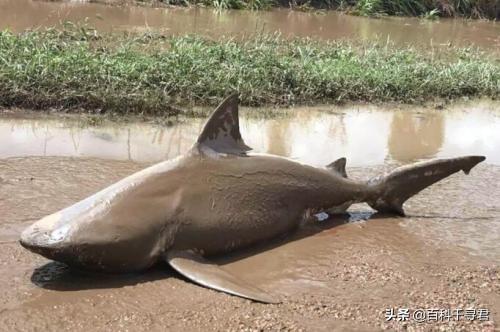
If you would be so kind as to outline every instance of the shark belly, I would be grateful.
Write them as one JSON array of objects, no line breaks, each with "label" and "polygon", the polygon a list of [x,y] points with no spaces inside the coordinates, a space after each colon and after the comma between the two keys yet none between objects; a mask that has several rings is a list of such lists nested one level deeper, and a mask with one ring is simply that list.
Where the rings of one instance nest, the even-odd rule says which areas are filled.
[{"label": "shark belly", "polygon": [[280,209],[276,209],[261,213],[259,211],[243,210],[235,210],[221,218],[221,214],[215,212],[209,214],[203,218],[193,218],[187,217],[185,222],[181,223],[175,237],[174,243],[171,249],[182,250],[192,250],[206,256],[226,253],[266,241],[288,233],[297,228],[303,218],[304,212],[297,209],[293,211]]}]

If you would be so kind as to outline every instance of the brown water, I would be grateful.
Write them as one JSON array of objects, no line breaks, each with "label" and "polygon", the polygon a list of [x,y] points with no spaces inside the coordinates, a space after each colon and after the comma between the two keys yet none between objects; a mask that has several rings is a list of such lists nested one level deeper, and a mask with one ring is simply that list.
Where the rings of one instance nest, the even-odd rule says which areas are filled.
[{"label": "brown water", "polygon": [[284,37],[296,36],[327,40],[340,39],[392,41],[400,45],[413,45],[439,47],[449,44],[463,46],[474,45],[497,52],[500,47],[500,23],[476,20],[446,19],[432,21],[413,18],[397,18],[393,17],[376,19],[346,15],[336,12],[308,13],[279,9],[268,11],[216,11],[212,9],[192,8],[151,8],[128,6],[109,6],[78,1],[68,2],[52,2],[21,0],[0,0],[0,29],[8,28],[14,31],[21,31],[28,28],[53,26],[65,21],[82,22],[87,21],[101,31],[120,30],[143,31],[153,29],[169,34],[179,34],[194,33],[213,37],[249,35],[262,32],[281,32]]},{"label": "brown water", "polygon": [[[400,164],[440,156],[483,154],[489,158],[468,175],[457,174],[427,189],[404,204],[408,215],[404,218],[375,216],[365,205],[352,206],[350,215],[312,224],[287,238],[216,260],[235,274],[281,297],[284,303],[278,306],[266,306],[204,289],[183,280],[164,265],[139,275],[110,276],[82,274],[30,253],[16,243],[21,230],[41,217],[75,202],[153,162],[178,155],[190,148],[204,120],[187,120],[169,127],[140,122],[124,123],[106,123],[91,127],[82,119],[13,113],[0,116],[0,331],[35,331],[40,330],[102,331],[117,330],[147,331],[166,330],[243,330],[247,328],[306,330],[311,331],[401,329],[397,322],[386,323],[382,312],[389,307],[430,308],[489,308],[492,319],[498,319],[500,310],[500,199],[500,103],[488,101],[474,101],[447,107],[443,110],[408,107],[349,106],[293,109],[274,119],[257,119],[258,109],[244,109],[241,128],[245,141],[257,151],[289,156],[320,167],[340,156],[347,156],[349,177],[368,178]],[[456,323],[468,331],[493,331],[494,322]]]},{"label": "brown water", "polygon": [[[407,106],[378,106],[359,105],[344,107],[319,107],[288,109],[284,115],[273,119],[267,119],[250,116],[266,112],[265,110],[242,108],[241,130],[247,144],[253,147],[255,151],[286,156],[317,166],[323,166],[340,157],[347,157],[349,167],[377,166],[386,163],[402,163],[436,157],[449,157],[466,154],[478,154],[485,155],[489,164],[500,165],[500,103],[486,100],[477,100],[448,106],[446,110],[438,110]],[[142,122],[123,123],[105,122],[98,126],[91,126],[80,120],[60,117],[19,116],[15,114],[0,117],[0,158],[27,156],[56,156],[89,157],[151,163],[175,157],[190,148],[204,124],[205,119],[186,119],[173,126],[165,126]]]}]

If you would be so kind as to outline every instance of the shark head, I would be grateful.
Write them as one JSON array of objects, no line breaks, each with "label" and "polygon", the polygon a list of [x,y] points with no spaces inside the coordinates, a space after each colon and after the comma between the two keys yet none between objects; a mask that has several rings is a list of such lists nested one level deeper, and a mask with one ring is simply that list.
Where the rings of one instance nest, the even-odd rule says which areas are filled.
[{"label": "shark head", "polygon": [[238,94],[233,94],[227,98],[217,107],[201,132],[190,153],[175,159],[162,162],[134,174],[87,198],[62,210],[41,219],[29,227],[21,234],[20,244],[29,250],[50,259],[87,269],[115,271],[131,271],[143,269],[153,264],[171,245],[176,230],[175,217],[179,210],[183,195],[183,186],[182,176],[191,177],[192,173],[183,175],[183,162],[200,159],[189,157],[197,154],[224,155],[245,155],[250,148],[244,143],[239,130],[238,103]]},{"label": "shark head", "polygon": [[20,244],[27,249],[31,251],[39,254],[48,258],[54,258],[59,252],[64,250],[66,245],[65,245],[69,229],[68,225],[58,225],[61,220],[61,213],[59,212],[47,216],[36,222],[22,232],[20,239]]},{"label": "shark head", "polygon": [[100,271],[123,272],[140,270],[151,266],[166,247],[171,239],[170,232],[171,228],[165,226],[164,220],[168,220],[168,216],[164,211],[171,204],[177,204],[179,193],[163,196],[164,200],[148,200],[143,197],[149,197],[149,190],[154,191],[159,188],[149,185],[155,182],[157,173],[162,173],[154,169],[147,172],[140,172],[113,185],[75,204],[39,220],[23,231],[20,237],[20,244],[27,249],[49,259],[65,263],[73,267]]}]

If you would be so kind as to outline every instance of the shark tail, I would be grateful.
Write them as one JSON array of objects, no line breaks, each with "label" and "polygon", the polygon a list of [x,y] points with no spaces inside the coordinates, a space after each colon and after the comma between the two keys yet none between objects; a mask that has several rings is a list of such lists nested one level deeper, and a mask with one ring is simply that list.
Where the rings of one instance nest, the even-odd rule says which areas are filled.
[{"label": "shark tail", "polygon": [[430,160],[400,167],[384,175],[373,178],[367,182],[371,190],[370,196],[366,201],[372,208],[380,212],[389,213],[394,213],[404,216],[403,204],[408,199],[422,190],[435,183],[461,170],[467,175],[474,166],[486,159],[484,156],[466,156],[457,158]]}]

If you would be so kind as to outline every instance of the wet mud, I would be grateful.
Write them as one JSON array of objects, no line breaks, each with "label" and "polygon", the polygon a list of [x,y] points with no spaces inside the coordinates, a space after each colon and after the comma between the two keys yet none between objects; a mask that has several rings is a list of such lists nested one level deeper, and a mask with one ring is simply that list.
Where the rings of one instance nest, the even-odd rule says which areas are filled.
[{"label": "wet mud", "polygon": [[[336,327],[358,328],[365,326],[367,330],[390,328],[402,329],[402,323],[385,322],[384,310],[391,307],[438,308],[489,308],[492,321],[497,319],[500,308],[500,285],[498,265],[500,256],[496,253],[500,218],[498,217],[500,188],[496,180],[500,174],[500,166],[480,165],[467,177],[460,174],[453,176],[409,201],[407,205],[408,218],[400,218],[373,215],[365,205],[352,207],[350,216],[338,217],[311,225],[287,238],[217,259],[234,273],[281,297],[284,303],[278,305],[262,305],[199,287],[185,280],[162,264],[142,274],[124,275],[109,275],[82,273],[32,254],[21,248],[17,241],[18,232],[37,219],[93,192],[143,167],[133,162],[61,157],[23,157],[5,159],[0,162],[1,242],[0,326],[5,330],[36,331],[42,326],[49,330],[153,330],[161,328],[199,330],[277,329],[282,327],[294,330],[329,330]],[[464,320],[453,324],[472,330],[492,329],[494,322],[469,322]],[[364,177],[383,171],[384,166],[349,170],[353,177]],[[431,326],[411,323],[425,330]],[[487,250],[483,241],[487,242],[493,251]]]},{"label": "wet mud", "polygon": [[194,34],[212,37],[229,36],[238,37],[260,33],[281,33],[283,37],[307,37],[323,40],[349,39],[370,41],[377,40],[382,42],[391,41],[399,45],[408,45],[435,48],[453,46],[466,46],[473,45],[497,52],[500,45],[500,27],[499,23],[477,20],[451,19],[442,19],[435,21],[407,18],[390,17],[375,19],[347,15],[333,11],[314,13],[301,12],[284,9],[257,12],[236,10],[222,11],[199,8],[154,8],[127,6],[109,6],[81,1],[52,2],[48,1],[16,0],[1,0],[0,5],[0,29],[8,28],[17,32],[30,28],[57,26],[66,21],[78,23],[87,23],[101,31],[156,31],[173,35]]},{"label": "wet mud", "polygon": [[[125,154],[96,155],[76,149],[66,149],[71,130],[82,130],[78,147],[86,146],[93,130],[108,134],[108,143],[135,126],[159,129],[154,125],[139,123],[81,127],[62,121],[38,118],[36,127],[34,118],[2,117],[0,123],[2,139],[0,165],[0,330],[46,331],[67,330],[77,331],[236,330],[297,330],[309,331],[354,330],[431,330],[442,326],[452,330],[493,331],[500,316],[500,203],[500,166],[495,158],[500,151],[498,140],[481,140],[495,124],[495,108],[485,113],[447,110],[429,115],[423,110],[410,112],[408,118],[394,110],[383,114],[372,109],[364,111],[359,108],[319,113],[311,125],[299,111],[297,117],[260,120],[245,118],[241,129],[247,143],[258,151],[282,154],[316,165],[324,164],[323,158],[336,159],[334,155],[320,156],[319,146],[330,139],[345,149],[327,147],[341,153],[369,142],[352,143],[359,137],[359,131],[335,137],[337,132],[354,130],[356,121],[371,113],[367,120],[388,116],[378,127],[383,139],[372,139],[373,147],[384,142],[384,156],[364,163],[348,157],[348,175],[353,178],[366,179],[399,165],[444,154],[458,155],[471,153],[469,145],[488,156],[487,161],[474,168],[469,176],[456,174],[424,191],[407,202],[405,207],[408,217],[400,218],[374,214],[365,204],[350,207],[349,214],[314,223],[289,236],[217,259],[218,263],[261,288],[279,295],[284,303],[277,305],[263,305],[203,288],[188,282],[163,263],[141,274],[113,275],[94,274],[73,270],[24,250],[17,242],[20,231],[38,219],[89,195],[161,158],[153,153],[143,158],[130,158]],[[386,321],[385,312],[389,308],[427,309],[432,308],[487,308],[490,313],[488,321],[453,320],[449,323],[427,323]],[[455,143],[446,153],[445,145],[461,140],[451,134],[462,116],[467,116],[468,130],[460,130],[464,144]],[[308,135],[325,139],[308,142],[309,153],[297,153],[294,146]],[[157,142],[147,135],[138,134],[137,149],[147,149]],[[189,148],[190,134],[183,134],[178,152],[171,152],[172,156]],[[40,152],[35,136],[46,142],[46,154]],[[165,139],[179,127],[163,127]],[[197,132],[195,119],[187,128],[183,133]],[[351,117],[343,129],[335,122]],[[394,146],[408,141],[408,151]],[[479,120],[481,130],[474,131],[474,119]],[[49,128],[49,134],[44,136],[37,128]],[[294,122],[305,124],[303,133]],[[26,145],[38,148],[27,152]],[[288,120],[288,127],[277,125]],[[102,151],[120,150],[117,146]],[[490,118],[480,121],[486,113]]]}]

